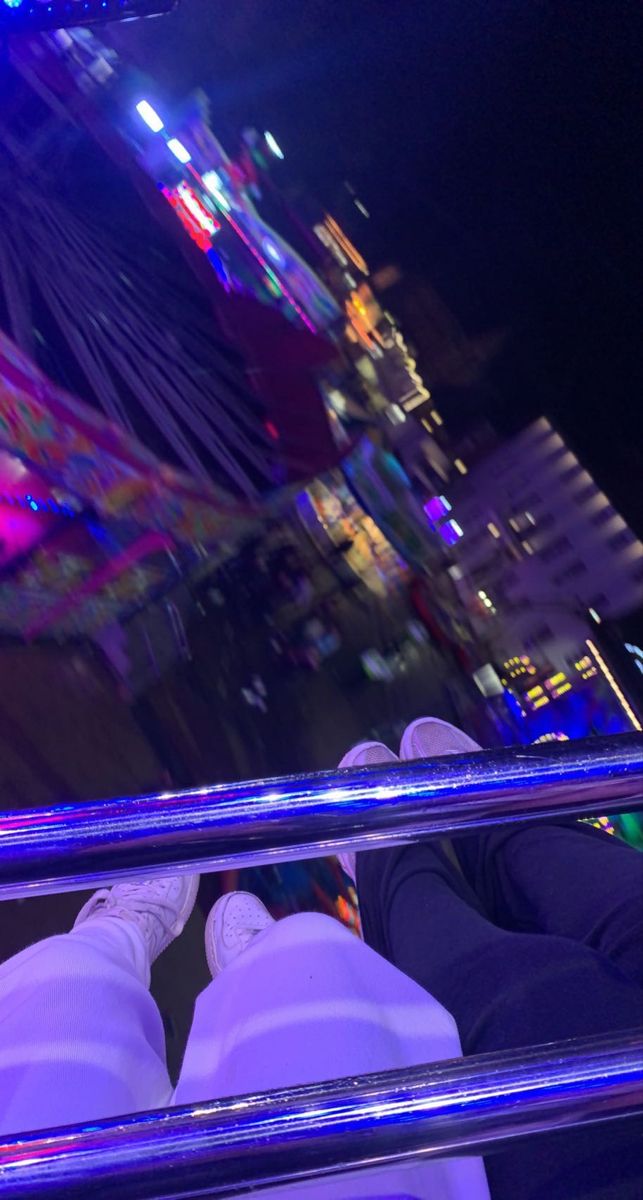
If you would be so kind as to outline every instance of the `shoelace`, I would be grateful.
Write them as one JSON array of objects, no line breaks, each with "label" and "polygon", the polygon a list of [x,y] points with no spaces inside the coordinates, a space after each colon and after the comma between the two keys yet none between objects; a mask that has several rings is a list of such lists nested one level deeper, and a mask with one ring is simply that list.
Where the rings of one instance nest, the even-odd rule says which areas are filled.
[{"label": "shoelace", "polygon": [[141,890],[141,885],[129,884],[121,884],[116,895],[111,889],[103,889],[96,893],[95,899],[99,908],[102,901],[107,908],[110,900],[113,904],[141,914],[156,917],[165,928],[172,929],[176,921],[176,908],[171,902],[155,894],[151,888],[142,895]]}]

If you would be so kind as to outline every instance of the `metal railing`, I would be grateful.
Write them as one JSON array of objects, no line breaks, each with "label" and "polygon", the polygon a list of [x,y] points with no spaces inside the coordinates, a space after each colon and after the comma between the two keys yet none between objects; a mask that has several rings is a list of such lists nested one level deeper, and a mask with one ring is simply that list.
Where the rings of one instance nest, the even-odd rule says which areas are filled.
[{"label": "metal railing", "polygon": [[[0,1190],[4,1200],[58,1200],[94,1194],[104,1200],[170,1200],[177,1197],[243,1195],[272,1185],[423,1158],[494,1150],[514,1138],[643,1114],[643,1033],[638,1031],[496,1055],[489,1055],[276,1092],[130,1116],[57,1131],[27,1133],[0,1147]],[[624,735],[617,738],[513,748],[397,765],[165,793],[149,796],[0,814],[0,898],[85,888],[124,877],[259,864],[328,854],[343,848],[376,848],[504,824],[643,808],[643,736]]]},{"label": "metal railing", "polygon": [[643,734],[628,734],[615,737],[490,750],[429,760],[208,787],[136,797],[0,813],[0,899],[89,888],[128,876],[221,870],[229,866],[255,866],[330,854],[341,849],[372,849],[478,829],[491,825],[632,810],[643,807]]},{"label": "metal railing", "polygon": [[226,1197],[353,1170],[500,1149],[511,1140],[643,1113],[643,1062],[640,1031],[537,1048],[469,1058],[280,1091],[119,1118],[61,1130],[25,1134],[14,1143],[0,1147],[0,1192],[4,1200],[68,1200],[95,1196],[102,1200],[176,1200],[199,1196]]}]

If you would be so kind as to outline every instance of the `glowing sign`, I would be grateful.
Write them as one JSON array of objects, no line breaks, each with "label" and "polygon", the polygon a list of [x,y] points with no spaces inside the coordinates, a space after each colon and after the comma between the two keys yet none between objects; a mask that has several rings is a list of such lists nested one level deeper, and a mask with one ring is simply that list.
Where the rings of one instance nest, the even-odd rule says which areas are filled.
[{"label": "glowing sign", "polygon": [[206,252],[210,249],[212,237],[217,233],[221,226],[208,211],[191,188],[186,184],[181,182],[176,189],[161,188],[162,193],[168,201],[181,221],[189,235],[202,251]]}]

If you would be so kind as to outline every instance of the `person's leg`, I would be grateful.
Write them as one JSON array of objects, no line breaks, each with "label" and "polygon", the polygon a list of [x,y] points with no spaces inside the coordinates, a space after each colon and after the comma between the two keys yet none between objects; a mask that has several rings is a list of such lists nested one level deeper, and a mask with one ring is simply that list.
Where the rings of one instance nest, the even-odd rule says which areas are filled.
[{"label": "person's leg", "polygon": [[74,930],[31,946],[0,966],[0,1131],[3,1135],[106,1117],[168,1103],[172,1092],[165,1062],[165,1038],[160,1014],[149,993],[150,963],[181,930],[194,903],[197,879],[185,877],[125,884],[96,893],[80,913]]},{"label": "person's leg", "polygon": [[[220,898],[207,921],[205,938],[208,962],[215,978],[199,997],[174,1100],[179,1104],[323,1081],[457,1057],[461,1051],[453,1018],[424,990],[375,953],[338,921],[318,913],[301,913],[276,922],[253,894],[237,892]],[[374,1196],[459,1197],[469,1200],[489,1200],[480,1159],[434,1161],[406,1169],[395,1167],[301,1185],[307,1200],[342,1200]],[[280,1187],[273,1195],[280,1200],[286,1195]]]},{"label": "person's leg", "polygon": [[[643,854],[611,836],[576,820],[552,824],[503,828],[453,840],[456,854],[470,884],[482,901],[485,911],[499,924],[515,931],[542,932],[572,938],[607,956],[629,978],[643,985]],[[479,747],[463,731],[433,718],[423,718],[409,726],[402,739],[401,756],[405,760],[474,752]]]},{"label": "person's leg", "polygon": [[[579,943],[560,937],[514,933],[497,928],[487,919],[473,890],[436,844],[419,844],[408,848],[360,853],[357,857],[357,884],[365,941],[432,994],[455,1018],[465,1054],[498,1051],[637,1026],[643,1019],[641,991],[623,977],[610,961]],[[611,1126],[535,1139],[486,1160],[493,1200],[564,1200],[609,1196],[614,1200],[633,1200],[643,1194],[643,1154],[631,1131]]]},{"label": "person's leg", "polygon": [[458,839],[454,844],[465,874],[499,924],[521,931],[538,931],[572,938],[607,956],[625,976],[643,986],[643,854],[614,837],[590,826],[577,822],[494,830],[477,838]]}]

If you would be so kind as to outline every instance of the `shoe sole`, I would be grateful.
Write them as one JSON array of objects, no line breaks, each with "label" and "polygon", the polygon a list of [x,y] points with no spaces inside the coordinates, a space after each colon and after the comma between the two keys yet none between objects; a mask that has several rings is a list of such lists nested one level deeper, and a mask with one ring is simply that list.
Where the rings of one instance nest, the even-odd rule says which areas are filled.
[{"label": "shoe sole", "polygon": [[[480,746],[463,731],[449,722],[437,718],[423,717],[412,722],[405,730],[402,736],[400,747],[400,758],[404,761],[413,761],[420,757],[441,757],[449,753],[467,753],[481,750]],[[416,754],[412,745],[413,735],[418,728],[427,724],[447,729],[460,741],[460,745],[452,751],[447,751],[432,755],[420,756]]]},{"label": "shoe sole", "polygon": [[369,749],[375,749],[383,751],[384,755],[380,761],[382,764],[399,761],[398,756],[386,746],[382,743],[374,741],[363,742],[352,748],[346,753],[338,765],[339,768],[355,766],[374,766],[378,765],[376,762],[368,763],[359,762],[359,758],[363,751]]}]

